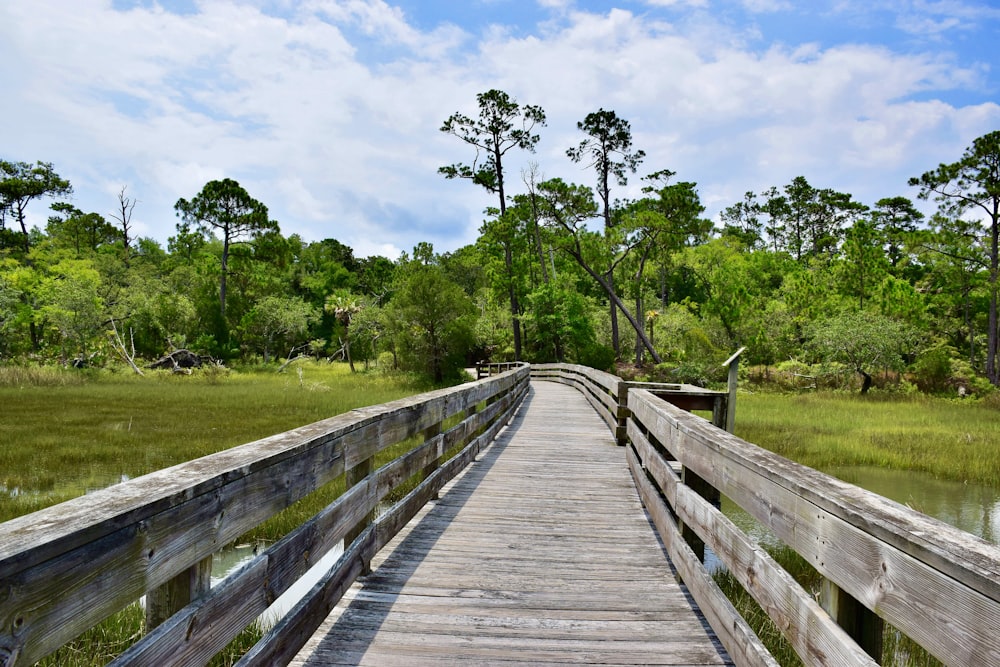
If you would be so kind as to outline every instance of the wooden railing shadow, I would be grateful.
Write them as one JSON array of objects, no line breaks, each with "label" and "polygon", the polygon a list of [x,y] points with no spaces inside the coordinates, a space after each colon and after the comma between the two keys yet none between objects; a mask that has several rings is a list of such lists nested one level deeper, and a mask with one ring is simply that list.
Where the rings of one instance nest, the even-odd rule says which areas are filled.
[{"label": "wooden railing shadow", "polygon": [[[533,392],[530,388],[509,425],[448,490],[446,496],[447,502],[437,502],[397,545],[376,571],[363,578],[365,585],[360,597],[349,603],[315,647],[312,658],[307,658],[303,665],[321,667],[334,661],[338,664],[353,664],[359,660],[374,640],[410,576],[418,569],[455,516],[459,513],[493,466],[523,422],[526,410],[530,408]],[[340,632],[338,628],[347,626],[350,632]],[[381,572],[391,572],[390,577],[379,576]],[[349,644],[343,643],[346,636],[350,637]]]}]

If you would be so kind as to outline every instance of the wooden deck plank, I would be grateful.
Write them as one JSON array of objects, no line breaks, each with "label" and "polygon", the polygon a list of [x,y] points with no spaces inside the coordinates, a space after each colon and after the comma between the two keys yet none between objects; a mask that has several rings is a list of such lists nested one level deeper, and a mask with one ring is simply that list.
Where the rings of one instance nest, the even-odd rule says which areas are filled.
[{"label": "wooden deck plank", "polygon": [[620,449],[598,415],[577,390],[555,383],[535,382],[513,423],[469,470],[444,489],[440,500],[425,509],[373,560],[373,573],[353,587],[292,664],[311,667],[334,665],[504,665],[589,664],[732,665],[675,576],[642,508]]}]

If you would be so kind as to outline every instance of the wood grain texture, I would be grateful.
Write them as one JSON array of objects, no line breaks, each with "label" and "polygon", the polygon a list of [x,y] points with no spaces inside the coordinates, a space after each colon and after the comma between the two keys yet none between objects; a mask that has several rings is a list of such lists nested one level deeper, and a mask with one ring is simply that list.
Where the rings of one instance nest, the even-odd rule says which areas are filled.
[{"label": "wood grain texture", "polygon": [[625,464],[624,453],[580,392],[554,382],[536,382],[513,422],[473,465],[443,490],[440,500],[424,508],[373,560],[373,572],[352,587],[292,665],[477,665],[612,664],[726,665],[732,663],[676,578],[650,525]]}]

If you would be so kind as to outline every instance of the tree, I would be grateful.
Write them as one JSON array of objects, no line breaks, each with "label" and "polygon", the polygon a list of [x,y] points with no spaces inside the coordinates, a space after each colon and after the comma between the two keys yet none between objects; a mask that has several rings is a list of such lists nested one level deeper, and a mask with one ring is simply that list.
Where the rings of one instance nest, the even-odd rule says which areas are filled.
[{"label": "tree", "polygon": [[905,197],[898,196],[881,199],[877,201],[871,215],[873,223],[881,234],[887,258],[893,273],[898,276],[897,269],[902,268],[904,257],[904,250],[907,245],[908,238],[916,232],[917,226],[924,217],[923,213],[915,208],[912,201]]},{"label": "tree", "polygon": [[79,359],[85,359],[92,344],[102,333],[105,319],[104,306],[98,294],[100,275],[89,260],[64,260],[51,267],[51,274],[43,282],[40,290],[43,301],[42,311],[47,320],[53,324],[60,333],[64,355],[77,354]]},{"label": "tree", "polygon": [[103,217],[96,213],[85,213],[69,203],[60,202],[52,205],[52,210],[61,215],[49,216],[46,230],[50,238],[61,246],[72,248],[78,258],[96,252],[98,248],[114,241],[116,236],[115,229]]},{"label": "tree", "polygon": [[829,261],[835,256],[843,229],[859,217],[867,210],[865,206],[853,200],[851,195],[828,189],[816,189],[802,176],[798,176],[783,188],[780,194],[775,187],[762,194],[766,199],[758,210],[769,218],[763,225],[769,235],[774,249],[786,251],[803,264],[814,258]]},{"label": "tree", "polygon": [[936,200],[942,213],[949,217],[960,218],[972,212],[980,224],[985,223],[987,240],[986,245],[986,264],[989,274],[988,282],[990,292],[988,324],[986,374],[991,383],[1000,387],[1000,369],[997,362],[997,353],[1000,346],[1000,331],[998,327],[998,278],[1000,274],[1000,131],[994,131],[976,139],[957,162],[946,164],[909,180],[909,185],[920,188],[919,198]]},{"label": "tree", "polygon": [[[475,148],[476,154],[471,165],[458,163],[441,167],[438,171],[447,178],[466,178],[490,192],[498,194],[500,217],[506,213],[506,198],[503,159],[510,150],[516,148],[533,152],[540,138],[534,131],[536,126],[544,125],[546,121],[545,113],[539,106],[529,105],[522,107],[505,92],[492,89],[477,95],[479,118],[474,119],[457,112],[448,118],[441,127],[441,131],[457,137]],[[514,341],[515,359],[520,359],[521,349],[520,305],[513,287],[513,259],[511,247],[508,243],[505,247],[505,265],[511,277],[509,293]]]},{"label": "tree", "polygon": [[867,393],[872,384],[871,372],[878,368],[902,369],[904,354],[909,352],[916,341],[915,333],[904,324],[870,311],[849,311],[819,322],[811,330],[811,345],[825,360],[845,363],[862,377],[861,394]]},{"label": "tree", "polygon": [[256,303],[242,319],[241,326],[248,338],[261,346],[265,363],[270,362],[270,355],[277,343],[282,341],[291,344],[291,340],[304,335],[307,331],[310,323],[315,317],[315,310],[308,304],[296,297],[268,296]]},{"label": "tree", "polygon": [[[222,247],[219,288],[220,315],[224,322],[226,313],[226,288],[229,269],[229,258],[232,245],[249,241],[269,231],[278,231],[277,223],[269,220],[267,206],[252,198],[235,180],[227,179],[211,181],[204,186],[201,192],[189,201],[182,198],[176,202],[175,208],[185,225],[195,225],[205,233],[221,235]],[[179,235],[189,233],[189,227],[178,225]]]},{"label": "tree", "polygon": [[[611,182],[612,176],[619,187],[627,184],[627,172],[634,173],[646,154],[641,150],[632,151],[632,137],[630,123],[612,111],[600,110],[587,115],[583,121],[577,123],[577,128],[588,135],[579,145],[566,151],[568,157],[577,163],[589,160],[588,167],[594,168],[597,174],[597,192],[602,204],[605,233],[609,233],[613,225],[612,217]],[[618,359],[621,355],[616,307],[612,303],[610,312],[612,331],[612,346]],[[615,289],[613,272],[605,277],[611,289]]]},{"label": "tree", "polygon": [[344,329],[343,349],[352,373],[356,372],[351,354],[351,325],[354,318],[363,308],[363,303],[354,295],[344,290],[340,290],[326,298],[325,311],[333,314]]},{"label": "tree", "polygon": [[54,170],[52,164],[39,161],[34,166],[24,162],[11,162],[0,160],[0,229],[5,228],[5,220],[8,213],[19,223],[22,240],[22,247],[26,256],[30,251],[31,243],[25,215],[28,204],[32,201],[44,197],[53,197],[66,196],[72,193],[72,188],[68,180],[61,178]]},{"label": "tree", "polygon": [[872,223],[860,219],[846,234],[842,250],[842,259],[836,267],[844,295],[858,299],[858,308],[864,310],[867,301],[871,299],[877,288],[887,276],[888,263],[876,229]]},{"label": "tree", "polygon": [[[675,173],[669,170],[661,170],[644,178],[650,183],[642,189],[647,196],[624,207],[621,211],[619,224],[626,236],[626,247],[636,250],[632,254],[635,270],[632,284],[635,301],[635,315],[640,318],[646,310],[643,300],[645,289],[644,273],[648,262],[654,255],[671,253],[687,245],[701,242],[706,239],[712,226],[712,222],[699,218],[703,210],[694,182],[669,183]],[[636,365],[642,365],[644,345],[637,335],[636,342]]]},{"label": "tree", "polygon": [[399,283],[391,304],[392,320],[396,330],[397,346],[403,353],[409,367],[424,369],[436,383],[441,383],[446,376],[458,374],[474,342],[473,325],[475,310],[471,300],[460,287],[449,281],[440,265],[414,260],[406,263],[400,270]]},{"label": "tree", "polygon": [[131,245],[134,239],[131,235],[132,227],[132,215],[137,202],[134,198],[130,198],[125,195],[126,190],[126,186],[122,186],[118,194],[118,207],[115,213],[110,214],[117,221],[123,246],[123,262],[127,268],[130,262]]},{"label": "tree", "polygon": [[[626,317],[642,344],[658,364],[661,360],[645,333],[643,323],[638,321],[623,302],[606,276],[614,270],[614,259],[609,260],[607,237],[586,229],[585,222],[594,217],[597,208],[590,187],[566,183],[556,177],[538,185],[542,206],[542,217],[554,234],[554,241],[562,251],[566,252],[586,273],[598,283],[614,307],[618,308]],[[618,259],[628,254],[628,248]]]}]

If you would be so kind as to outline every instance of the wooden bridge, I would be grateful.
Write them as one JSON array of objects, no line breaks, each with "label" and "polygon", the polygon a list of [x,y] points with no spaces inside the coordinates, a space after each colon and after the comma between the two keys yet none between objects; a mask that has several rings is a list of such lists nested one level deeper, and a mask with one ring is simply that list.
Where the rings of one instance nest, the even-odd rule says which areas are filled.
[{"label": "wooden bridge", "polygon": [[[949,665],[1000,665],[1000,548],[896,504],[761,450],[684,409],[708,409],[716,423],[725,423],[725,396],[681,385],[636,385],[581,366],[516,365],[473,383],[356,411],[146,476],[0,525],[0,665],[30,665],[144,595],[149,631],[112,663],[135,665],[205,664],[324,556],[344,544],[343,554],[239,662],[246,665],[594,664],[777,665],[703,565],[706,549],[745,586],[807,665],[876,665],[884,632],[899,630]],[[344,492],[326,508],[213,588],[208,577],[212,554],[284,508],[328,484],[343,484]],[[821,591],[806,591],[761,548],[718,510],[719,493],[741,506],[815,568],[825,581]],[[406,452],[387,460],[388,448]]]}]

